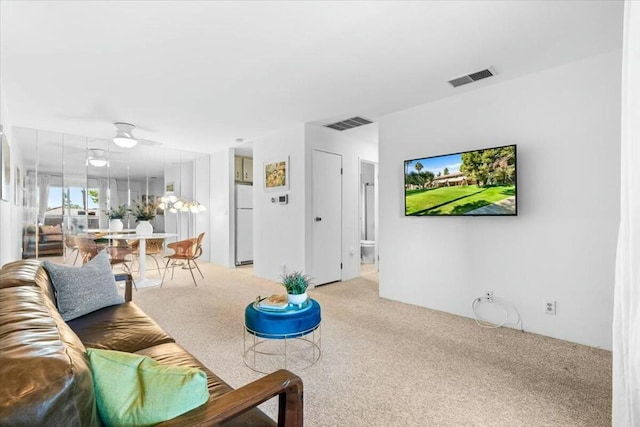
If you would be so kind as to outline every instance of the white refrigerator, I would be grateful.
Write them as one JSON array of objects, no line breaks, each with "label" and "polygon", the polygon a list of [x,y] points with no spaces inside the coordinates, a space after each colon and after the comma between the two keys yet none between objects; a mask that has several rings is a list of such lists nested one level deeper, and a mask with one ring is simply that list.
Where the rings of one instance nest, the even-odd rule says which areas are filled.
[{"label": "white refrigerator", "polygon": [[235,197],[236,205],[236,226],[235,265],[251,264],[253,260],[253,187],[249,185],[236,184],[236,193]]}]

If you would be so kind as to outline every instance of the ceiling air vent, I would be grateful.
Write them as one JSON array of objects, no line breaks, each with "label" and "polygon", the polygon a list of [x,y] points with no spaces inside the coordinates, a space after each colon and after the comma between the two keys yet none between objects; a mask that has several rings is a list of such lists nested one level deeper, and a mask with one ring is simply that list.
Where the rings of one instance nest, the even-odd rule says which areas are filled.
[{"label": "ceiling air vent", "polygon": [[342,131],[350,129],[364,125],[372,123],[373,122],[369,120],[361,117],[352,117],[352,118],[338,122],[330,124],[324,126],[335,130]]},{"label": "ceiling air vent", "polygon": [[495,74],[493,70],[489,68],[490,69],[485,69],[477,72],[450,80],[449,82],[453,87],[457,87],[483,79],[493,76]]}]

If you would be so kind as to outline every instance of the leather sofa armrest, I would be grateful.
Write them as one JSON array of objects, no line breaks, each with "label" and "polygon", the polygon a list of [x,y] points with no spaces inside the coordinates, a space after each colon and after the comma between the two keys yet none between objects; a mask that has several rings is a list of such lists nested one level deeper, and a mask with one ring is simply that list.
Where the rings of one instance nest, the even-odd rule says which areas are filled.
[{"label": "leather sofa armrest", "polygon": [[113,274],[116,282],[121,281],[125,281],[125,297],[124,295],[125,302],[132,302],[132,289],[133,279],[131,273],[121,273],[117,274]]},{"label": "leather sofa armrest", "polygon": [[287,370],[282,369],[211,400],[202,406],[158,425],[163,427],[193,425],[215,425],[231,419],[253,408],[274,397],[279,395],[278,427],[297,427],[303,425],[303,386],[301,378]]}]

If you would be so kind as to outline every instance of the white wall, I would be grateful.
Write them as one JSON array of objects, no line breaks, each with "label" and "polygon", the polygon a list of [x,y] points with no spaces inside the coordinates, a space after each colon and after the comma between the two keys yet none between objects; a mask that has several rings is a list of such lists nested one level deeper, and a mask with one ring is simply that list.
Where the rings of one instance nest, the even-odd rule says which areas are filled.
[{"label": "white wall", "polygon": [[[471,301],[486,289],[513,303],[522,315],[525,330],[579,343],[610,349],[616,239],[619,217],[620,115],[621,52],[615,51],[386,116],[380,124],[380,296],[471,317]],[[518,217],[403,217],[403,160],[507,144],[518,144]],[[557,300],[557,316],[543,314],[544,299]]]},{"label": "white wall", "polygon": [[210,261],[211,253],[210,243],[211,239],[211,219],[208,211],[211,205],[211,198],[210,160],[210,156],[201,156],[194,160],[193,180],[194,184],[193,198],[205,207],[207,210],[193,215],[192,225],[194,237],[204,232],[205,234],[202,246],[203,250],[201,257],[201,261]]},{"label": "white wall", "polygon": [[[363,127],[341,132],[324,127],[313,125],[307,125],[305,129],[307,151],[306,190],[308,195],[307,202],[307,212],[312,212],[312,194],[313,186],[312,155],[314,148],[342,155],[343,170],[342,191],[342,261],[343,265],[342,280],[347,280],[359,276],[360,270],[360,160],[378,161],[377,139],[377,124],[372,124]],[[306,263],[309,272],[313,277],[313,243],[312,238],[313,220],[312,215],[305,215],[305,223],[308,237],[306,247],[307,252]]]},{"label": "white wall", "polygon": [[[287,271],[301,270],[313,275],[312,232],[312,173],[311,166],[313,149],[320,149],[343,155],[343,241],[342,246],[343,270],[343,281],[359,275],[359,214],[358,210],[359,178],[359,158],[377,161],[377,130],[372,128],[340,132],[314,125],[299,125],[270,134],[266,137],[253,142],[254,176],[254,275],[277,281],[282,272],[281,266],[286,265]],[[264,191],[264,163],[279,161],[289,157],[290,175],[290,186],[288,190],[273,193]],[[289,204],[283,205],[271,203],[271,196],[289,194]]]},{"label": "white wall", "polygon": [[20,168],[23,181],[26,173],[20,148],[14,140],[12,130],[12,123],[9,114],[9,110],[2,84],[0,84],[0,122],[3,126],[3,131],[10,147],[11,175],[11,181],[10,200],[6,201],[0,200],[0,267],[8,262],[21,258],[22,234],[22,215],[23,211],[22,206],[16,206],[14,202],[14,191],[15,169],[17,164]]},{"label": "white wall", "polygon": [[230,267],[234,266],[233,251],[232,249],[233,241],[230,231],[232,230],[232,219],[233,199],[231,191],[233,180],[232,173],[233,149],[226,149],[213,153],[210,157],[211,172],[210,177],[211,193],[210,206],[208,206],[211,225],[211,234],[210,241],[211,261],[224,266]]},{"label": "white wall", "polygon": [[[287,271],[305,270],[305,125],[299,125],[275,132],[253,142],[254,188],[254,275],[272,280],[278,280],[281,273],[281,266],[286,265]],[[264,164],[285,160],[289,158],[289,174],[290,184],[288,191],[264,192]],[[289,194],[289,203],[285,205],[271,203],[271,196]]]}]

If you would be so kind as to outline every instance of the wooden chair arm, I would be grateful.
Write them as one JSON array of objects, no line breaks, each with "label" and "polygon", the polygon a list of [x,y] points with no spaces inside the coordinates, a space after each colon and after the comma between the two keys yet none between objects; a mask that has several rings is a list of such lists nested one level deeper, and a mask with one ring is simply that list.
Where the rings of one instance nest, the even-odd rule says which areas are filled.
[{"label": "wooden chair arm", "polygon": [[167,244],[167,247],[176,250],[180,248],[184,250],[185,249],[189,248],[194,245],[194,239],[189,239],[185,240],[174,242]]},{"label": "wooden chair arm", "polygon": [[192,249],[195,244],[195,239],[188,239],[184,240],[175,242],[167,244],[167,247],[172,249],[175,251],[174,255],[187,255],[191,256],[192,252]]},{"label": "wooden chair arm", "polygon": [[119,274],[114,274],[115,282],[121,281],[125,281],[125,302],[132,302],[132,291],[133,279],[131,273],[117,273]]},{"label": "wooden chair arm", "polygon": [[274,397],[279,395],[278,427],[301,427],[303,423],[303,386],[301,378],[289,371],[281,369],[246,385],[222,395],[193,410],[158,425],[165,427],[175,426],[216,425],[225,421],[232,419]]},{"label": "wooden chair arm", "polygon": [[198,246],[195,252],[195,253],[192,258],[195,259],[199,258],[202,254],[203,251],[201,246]]}]

